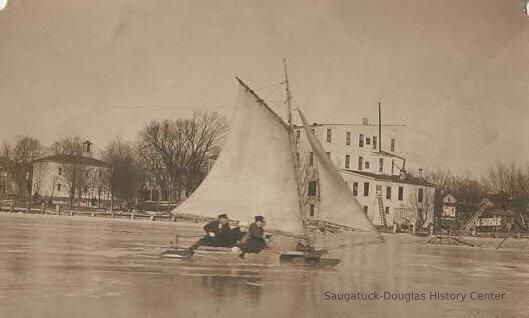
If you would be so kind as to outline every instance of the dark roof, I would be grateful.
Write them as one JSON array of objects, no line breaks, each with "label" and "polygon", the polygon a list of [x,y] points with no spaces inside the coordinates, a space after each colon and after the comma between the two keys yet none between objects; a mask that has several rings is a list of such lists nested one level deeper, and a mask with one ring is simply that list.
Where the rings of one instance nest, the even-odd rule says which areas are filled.
[{"label": "dark roof", "polygon": [[108,164],[100,160],[94,158],[75,155],[57,154],[59,155],[53,155],[38,159],[33,162],[54,162],[70,164],[78,164],[92,166],[107,167]]},{"label": "dark roof", "polygon": [[508,210],[500,209],[495,208],[497,209],[492,208],[494,209],[488,209],[482,214],[487,215],[506,216],[511,216],[515,214],[513,210],[507,209]]},{"label": "dark roof", "polygon": [[435,187],[435,184],[427,182],[424,178],[416,177],[406,174],[405,180],[401,180],[400,175],[382,175],[369,172],[352,170],[344,169],[340,169],[347,172],[356,174],[382,181],[388,181],[398,183],[418,185],[431,187]]}]

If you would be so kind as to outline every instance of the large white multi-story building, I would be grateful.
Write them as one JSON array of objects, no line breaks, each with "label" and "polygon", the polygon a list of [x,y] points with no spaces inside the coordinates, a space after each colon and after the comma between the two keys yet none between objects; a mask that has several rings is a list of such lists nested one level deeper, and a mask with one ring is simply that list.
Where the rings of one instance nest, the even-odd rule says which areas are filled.
[{"label": "large white multi-story building", "polygon": [[[375,225],[388,226],[395,224],[409,224],[414,225],[419,223],[426,227],[433,222],[435,187],[420,176],[416,177],[406,174],[406,159],[398,153],[400,141],[403,139],[404,125],[371,125],[365,118],[362,124],[327,124],[313,123],[310,127],[323,146],[365,212]],[[309,217],[318,218],[318,197],[316,173],[310,172],[315,169],[315,159],[303,131],[303,127],[295,126],[295,134],[301,171],[306,171],[310,174],[307,189],[309,198],[308,202],[309,206],[308,211]]]}]

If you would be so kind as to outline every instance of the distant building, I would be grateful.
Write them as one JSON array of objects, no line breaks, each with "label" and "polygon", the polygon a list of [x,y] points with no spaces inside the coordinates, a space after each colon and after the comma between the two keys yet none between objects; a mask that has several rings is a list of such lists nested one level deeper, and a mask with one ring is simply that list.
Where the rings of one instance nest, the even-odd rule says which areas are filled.
[{"label": "distant building", "polygon": [[110,200],[110,195],[109,186],[106,181],[110,168],[105,162],[91,157],[91,143],[87,141],[83,143],[83,155],[58,154],[49,156],[35,160],[33,164],[33,172],[32,193],[35,195],[49,198],[55,201],[67,201],[73,196],[76,201],[87,206],[94,206],[98,204],[103,200]]},{"label": "distant building", "polygon": [[435,190],[435,185],[428,183],[424,178],[410,176],[403,171],[401,175],[397,176],[393,175],[383,175],[360,171],[346,170],[340,170],[342,175],[347,184],[367,215],[375,225],[382,225],[391,226],[394,224],[402,224],[415,225],[422,216],[423,220],[423,225],[426,226],[433,222]]},{"label": "distant building", "polygon": [[444,197],[442,202],[443,204],[443,211],[441,217],[444,219],[455,220],[457,208],[458,200],[451,194],[449,194]]},{"label": "distant building", "polygon": [[512,209],[504,209],[493,207],[491,207],[486,210],[483,213],[477,220],[475,224],[476,228],[480,231],[485,231],[490,232],[498,230],[501,231],[510,231],[514,223],[515,213]]},{"label": "distant building", "polygon": [[[355,170],[369,172],[378,174],[399,175],[401,169],[405,169],[405,159],[398,154],[399,147],[403,132],[404,125],[382,125],[382,137],[378,136],[379,129],[378,125],[369,124],[365,117],[362,124],[325,124],[313,123],[310,128],[323,145],[334,164],[339,169]],[[310,149],[303,132],[303,127],[295,126],[295,135],[298,145],[298,151],[303,154],[309,157],[308,160],[312,161],[312,156]]]},{"label": "distant building", "polygon": [[[398,153],[399,142],[402,137],[404,125],[381,125],[383,134],[379,137],[379,125],[369,125],[368,121],[365,117],[362,124],[322,124],[314,123],[309,127],[320,141],[332,161],[346,182],[352,193],[357,199],[366,214],[375,225],[411,224],[415,225],[422,216],[425,226],[433,222],[433,216],[435,192],[435,185],[427,182],[422,176],[414,177],[406,173],[406,159]],[[302,172],[307,170],[310,175],[307,190],[309,198],[308,202],[309,208],[308,217],[318,219],[317,181],[315,176],[317,175],[314,156],[303,132],[303,127],[295,126],[295,136],[298,146],[298,156]]]}]

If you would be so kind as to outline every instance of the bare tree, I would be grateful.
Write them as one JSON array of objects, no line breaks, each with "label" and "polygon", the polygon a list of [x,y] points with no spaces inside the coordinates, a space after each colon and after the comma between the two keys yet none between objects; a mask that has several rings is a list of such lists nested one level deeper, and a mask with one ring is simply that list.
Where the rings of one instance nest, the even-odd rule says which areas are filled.
[{"label": "bare tree", "polygon": [[409,203],[417,212],[417,223],[416,221],[417,228],[420,228],[428,226],[429,220],[433,220],[434,207],[435,199],[435,193],[431,193],[430,191],[435,191],[434,189],[430,190],[426,187],[421,188],[423,192],[421,200],[419,200],[418,188],[410,194],[409,199]]},{"label": "bare tree", "polygon": [[524,166],[514,161],[507,164],[499,161],[497,161],[494,166],[490,168],[487,174],[483,176],[482,181],[486,189],[489,192],[497,195],[504,196],[509,199],[520,199],[529,197],[529,170],[528,163]]},{"label": "bare tree", "polygon": [[67,155],[76,155],[81,156],[83,153],[83,138],[78,135],[70,135],[60,139],[52,144],[49,148],[50,152],[56,155],[60,154]]},{"label": "bare tree", "polygon": [[207,173],[209,157],[219,149],[221,141],[227,131],[228,127],[226,120],[217,113],[208,113],[196,112],[191,119],[185,119],[157,121],[152,121],[140,132],[137,144],[138,156],[142,165],[151,178],[157,182],[161,189],[164,199],[181,201],[183,195],[187,196],[198,186]]},{"label": "bare tree", "polygon": [[38,159],[43,153],[44,148],[41,143],[37,138],[26,136],[17,136],[13,145],[6,142],[3,143],[2,150],[3,156],[7,157],[10,161],[8,169],[14,180],[18,189],[18,196],[25,197],[31,196],[33,172],[32,164],[34,160]]},{"label": "bare tree", "polygon": [[122,202],[130,202],[137,197],[143,181],[144,174],[138,162],[134,148],[134,146],[119,138],[116,138],[106,146],[102,153],[102,158],[111,168],[105,176],[106,180],[106,183],[110,185],[113,197],[116,197],[121,205]]}]

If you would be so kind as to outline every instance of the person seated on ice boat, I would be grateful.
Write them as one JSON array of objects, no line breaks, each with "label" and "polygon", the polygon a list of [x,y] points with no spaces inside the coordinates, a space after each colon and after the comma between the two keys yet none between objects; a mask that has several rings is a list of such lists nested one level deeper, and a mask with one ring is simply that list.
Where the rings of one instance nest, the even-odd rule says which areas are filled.
[{"label": "person seated on ice boat", "polygon": [[247,233],[245,234],[240,243],[239,243],[231,250],[239,254],[239,258],[244,258],[246,253],[259,253],[263,249],[267,247],[265,239],[264,231],[264,227],[266,224],[263,216],[255,216],[255,222],[251,224]]},{"label": "person seated on ice boat", "polygon": [[200,239],[198,241],[188,248],[189,251],[193,251],[200,246],[225,247],[234,247],[237,242],[241,240],[244,234],[240,231],[239,227],[231,228],[229,224],[229,220],[227,214],[219,214],[217,220],[212,221],[208,223],[203,227],[206,233],[206,235]]}]

